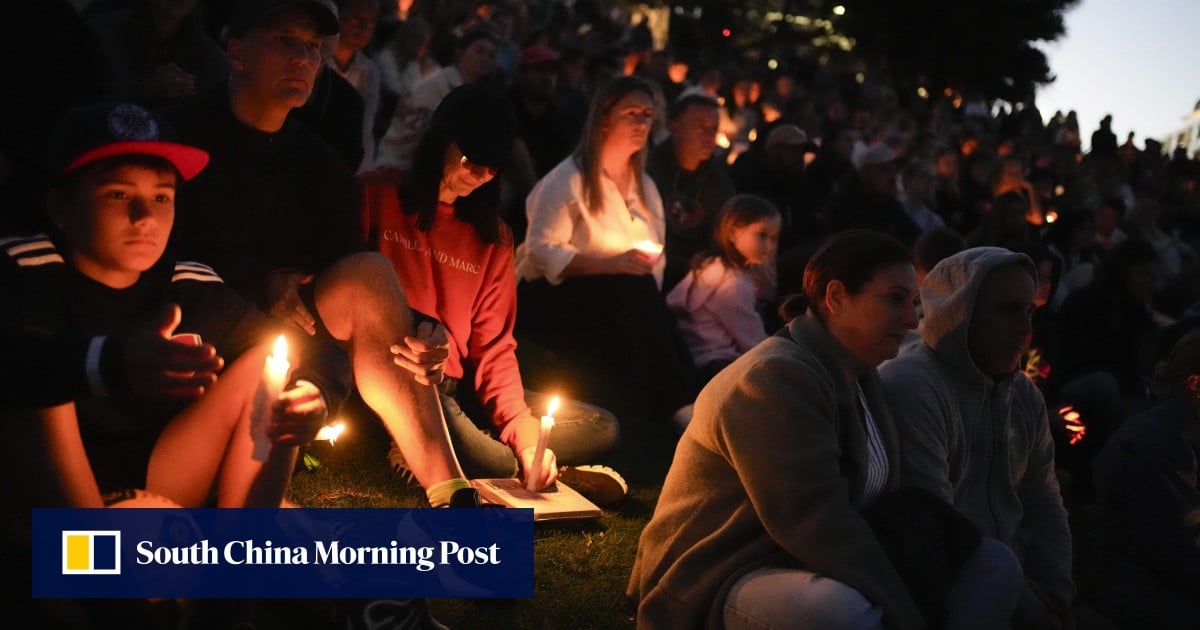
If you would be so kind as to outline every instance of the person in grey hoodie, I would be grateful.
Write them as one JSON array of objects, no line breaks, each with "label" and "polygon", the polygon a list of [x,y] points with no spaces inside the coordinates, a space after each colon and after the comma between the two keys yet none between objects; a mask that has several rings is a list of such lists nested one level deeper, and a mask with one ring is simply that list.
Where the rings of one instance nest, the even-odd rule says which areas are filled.
[{"label": "person in grey hoodie", "polygon": [[1043,395],[1018,367],[1032,335],[1031,318],[1036,289],[1036,268],[1027,256],[996,247],[975,247],[941,260],[924,278],[920,293],[925,315],[921,328],[922,341],[879,368],[886,395],[895,415],[900,438],[900,463],[905,484],[926,489],[946,500],[978,527],[983,536],[995,538],[1010,546],[1021,561],[1028,585],[1012,621],[1015,628],[1074,627],[1071,604],[1075,591],[1071,573],[1071,534],[1054,467],[1054,450]]}]

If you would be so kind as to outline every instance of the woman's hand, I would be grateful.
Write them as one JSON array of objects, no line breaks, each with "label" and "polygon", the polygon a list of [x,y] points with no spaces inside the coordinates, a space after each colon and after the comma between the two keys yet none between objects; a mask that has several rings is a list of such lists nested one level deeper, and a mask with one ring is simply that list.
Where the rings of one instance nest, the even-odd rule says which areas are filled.
[{"label": "woman's hand", "polygon": [[[551,449],[545,448],[535,488],[540,491],[550,486],[557,479],[558,473],[556,457]],[[518,458],[522,474],[522,479],[527,481],[532,471],[536,449],[534,445],[519,451]]]},{"label": "woman's hand", "polygon": [[631,249],[627,251],[605,259],[609,269],[608,273],[614,274],[645,275],[651,274],[653,270],[653,263],[648,260],[647,255],[636,249]]},{"label": "woman's hand", "polygon": [[421,322],[418,326],[415,336],[405,337],[402,343],[393,344],[390,348],[394,363],[410,372],[418,383],[425,385],[437,385],[443,380],[445,367],[450,354],[450,344],[447,331],[442,323]]}]

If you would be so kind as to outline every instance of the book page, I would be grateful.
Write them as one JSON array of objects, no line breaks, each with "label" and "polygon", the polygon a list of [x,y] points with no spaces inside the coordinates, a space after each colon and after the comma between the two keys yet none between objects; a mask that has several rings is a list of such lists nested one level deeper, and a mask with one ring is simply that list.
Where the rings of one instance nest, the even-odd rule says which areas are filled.
[{"label": "book page", "polygon": [[515,508],[533,508],[535,521],[562,519],[589,518],[599,518],[602,513],[600,508],[573,489],[559,481],[545,491],[539,492],[527,490],[519,479],[512,478],[502,479],[475,479],[470,482],[478,490],[485,500]]}]

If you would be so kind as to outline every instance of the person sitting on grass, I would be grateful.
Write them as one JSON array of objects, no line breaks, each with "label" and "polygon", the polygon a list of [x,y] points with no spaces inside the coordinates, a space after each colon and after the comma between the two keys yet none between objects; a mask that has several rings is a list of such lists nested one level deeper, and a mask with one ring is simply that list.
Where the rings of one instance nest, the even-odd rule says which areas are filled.
[{"label": "person sitting on grass", "polygon": [[853,230],[832,236],[814,253],[804,271],[803,294],[784,303],[786,327],[738,358],[709,382],[696,401],[694,418],[681,437],[652,518],[642,532],[627,594],[636,601],[638,628],[1005,628],[1020,589],[1020,570],[1014,555],[996,540],[983,539],[934,498],[901,488],[898,425],[885,403],[876,365],[898,353],[905,332],[917,326],[917,284],[909,250],[893,238],[875,231]]},{"label": "person sitting on grass", "polygon": [[[516,135],[514,107],[502,93],[476,82],[453,89],[439,105],[417,147],[411,171],[383,170],[363,176],[368,242],[391,260],[412,307],[445,323],[452,343],[445,378],[439,388],[452,443],[465,472],[472,477],[502,478],[531,473],[540,424],[530,408],[546,409],[550,396],[523,389],[513,334],[517,302],[512,233],[499,217],[500,170],[507,163]],[[619,435],[618,420],[605,409],[567,400],[555,414],[556,421],[535,486],[547,488],[560,473],[562,480],[600,504],[612,504],[624,497],[625,483],[612,469],[598,467],[558,468],[558,464],[581,464],[594,461],[616,445]],[[472,417],[490,420],[482,431]],[[394,447],[391,456],[404,460]]]},{"label": "person sitting on grass", "polygon": [[715,249],[693,260],[692,270],[666,296],[667,305],[675,312],[677,324],[705,383],[739,356],[767,337],[764,323],[756,308],[755,287],[748,268],[753,265],[773,265],[781,226],[781,215],[772,202],[753,195],[737,195],[726,202],[720,212],[714,237]]},{"label": "person sitting on grass", "polygon": [[216,91],[199,95],[165,112],[182,140],[209,151],[210,165],[178,195],[178,228],[169,245],[180,255],[205,261],[226,279],[229,286],[277,319],[288,321],[310,335],[337,342],[350,356],[357,392],[403,451],[408,468],[434,507],[478,505],[478,495],[464,476],[451,445],[433,387],[441,378],[448,347],[443,328],[416,323],[390,262],[377,253],[362,251],[359,194],[353,174],[331,148],[288,115],[307,101],[319,68],[323,39],[339,31],[338,13],[330,1],[238,0],[231,15],[227,48],[231,69],[229,84]]},{"label": "person sitting on grass", "polygon": [[282,328],[228,288],[211,268],[198,263],[177,261],[163,254],[174,222],[174,199],[178,184],[195,176],[209,160],[205,151],[175,143],[166,122],[132,103],[84,106],[69,113],[51,140],[49,171],[55,176],[48,199],[49,235],[0,239],[0,334],[5,358],[0,412],[10,446],[6,458],[24,481],[5,485],[9,516],[28,537],[30,507],[100,508],[138,494],[159,496],[180,507],[278,507],[285,496],[300,446],[312,440],[330,413],[338,409],[351,388],[349,366],[335,346],[292,334],[299,362],[284,392],[270,403],[269,448],[265,462],[252,459],[251,413],[270,343]]}]

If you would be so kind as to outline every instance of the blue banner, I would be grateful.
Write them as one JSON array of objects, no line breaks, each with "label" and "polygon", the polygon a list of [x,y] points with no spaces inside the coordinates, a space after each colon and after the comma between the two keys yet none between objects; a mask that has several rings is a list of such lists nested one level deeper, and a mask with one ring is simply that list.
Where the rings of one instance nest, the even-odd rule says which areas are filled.
[{"label": "blue banner", "polygon": [[533,512],[527,509],[207,509],[110,508],[104,509],[33,509],[33,598],[529,598],[533,596]]}]

